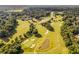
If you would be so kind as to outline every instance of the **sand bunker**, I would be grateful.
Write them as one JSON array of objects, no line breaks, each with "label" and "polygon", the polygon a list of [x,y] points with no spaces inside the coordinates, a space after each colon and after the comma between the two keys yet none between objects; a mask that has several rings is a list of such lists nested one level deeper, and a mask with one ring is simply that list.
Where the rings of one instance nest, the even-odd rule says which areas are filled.
[{"label": "sand bunker", "polygon": [[45,40],[39,48],[39,49],[43,50],[41,49],[45,49],[49,48],[50,44],[50,43],[49,39],[45,39]]}]

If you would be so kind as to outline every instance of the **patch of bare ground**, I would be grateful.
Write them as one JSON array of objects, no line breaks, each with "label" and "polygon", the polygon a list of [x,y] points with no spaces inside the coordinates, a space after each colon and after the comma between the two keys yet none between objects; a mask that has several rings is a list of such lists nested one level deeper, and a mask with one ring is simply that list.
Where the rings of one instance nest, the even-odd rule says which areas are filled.
[{"label": "patch of bare ground", "polygon": [[45,40],[39,48],[41,50],[46,49],[50,47],[50,43],[49,39],[45,39]]}]

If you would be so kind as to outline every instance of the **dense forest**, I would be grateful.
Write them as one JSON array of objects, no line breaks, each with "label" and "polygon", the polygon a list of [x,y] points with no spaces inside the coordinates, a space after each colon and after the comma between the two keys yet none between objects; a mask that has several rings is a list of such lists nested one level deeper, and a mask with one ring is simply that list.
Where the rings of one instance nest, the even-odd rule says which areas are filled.
[{"label": "dense forest", "polygon": [[11,14],[2,12],[0,14],[0,38],[7,40],[7,38],[14,34],[16,32],[15,28],[16,28],[18,24],[15,18],[15,16],[14,18]]},{"label": "dense forest", "polygon": [[61,29],[61,33],[65,42],[67,47],[70,49],[70,53],[77,54],[75,53],[79,53],[79,37],[78,39],[79,33],[79,9],[77,8],[78,9],[74,9],[66,11],[64,13],[63,19],[64,23]]}]

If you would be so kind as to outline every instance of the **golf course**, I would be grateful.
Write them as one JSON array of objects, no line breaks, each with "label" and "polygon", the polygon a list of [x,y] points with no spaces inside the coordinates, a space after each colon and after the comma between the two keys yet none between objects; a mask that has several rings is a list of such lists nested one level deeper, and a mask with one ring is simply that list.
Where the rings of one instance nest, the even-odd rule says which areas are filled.
[{"label": "golf course", "polygon": [[[55,31],[53,32],[47,30],[47,29],[40,25],[40,22],[38,22],[34,25],[36,25],[36,27],[40,33],[41,35],[42,33],[42,37],[40,38],[36,38],[35,36],[31,36],[33,37],[27,39],[23,42],[22,43],[22,48],[24,51],[24,53],[46,53],[53,54],[51,53],[58,54],[66,53],[64,54],[68,53],[68,49],[66,48],[65,43],[63,40],[63,38],[60,33],[61,31],[61,27],[63,23],[62,18],[62,16],[58,15],[53,19],[56,21],[52,21],[51,26],[52,24],[52,28],[53,26]],[[29,25],[28,21],[24,21],[18,20],[19,26],[17,28],[17,33],[12,37],[13,39],[16,35],[18,38],[19,35],[23,35],[27,30],[28,32],[29,26]],[[48,19],[50,19],[50,17],[45,18]]]},{"label": "golf course", "polygon": [[79,54],[79,7],[74,7],[70,8],[69,6],[61,6],[61,9],[58,5],[58,7],[54,6],[48,6],[50,7],[44,6],[39,6],[35,7],[37,6],[31,7],[32,6],[25,7],[21,6],[18,8],[16,8],[17,6],[15,8],[11,7],[8,9],[0,9],[1,13],[0,11],[0,53],[3,54]]}]

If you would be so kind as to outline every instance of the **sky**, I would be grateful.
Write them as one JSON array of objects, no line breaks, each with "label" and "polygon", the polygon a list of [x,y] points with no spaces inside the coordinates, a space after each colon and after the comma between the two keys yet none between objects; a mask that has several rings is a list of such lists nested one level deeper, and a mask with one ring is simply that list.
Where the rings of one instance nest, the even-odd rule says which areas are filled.
[{"label": "sky", "polygon": [[16,8],[16,9],[20,8],[24,8],[25,9],[29,7],[59,7],[59,8],[63,7],[67,8],[66,7],[72,8],[73,7],[79,7],[78,5],[0,5],[0,9],[12,9]]}]

